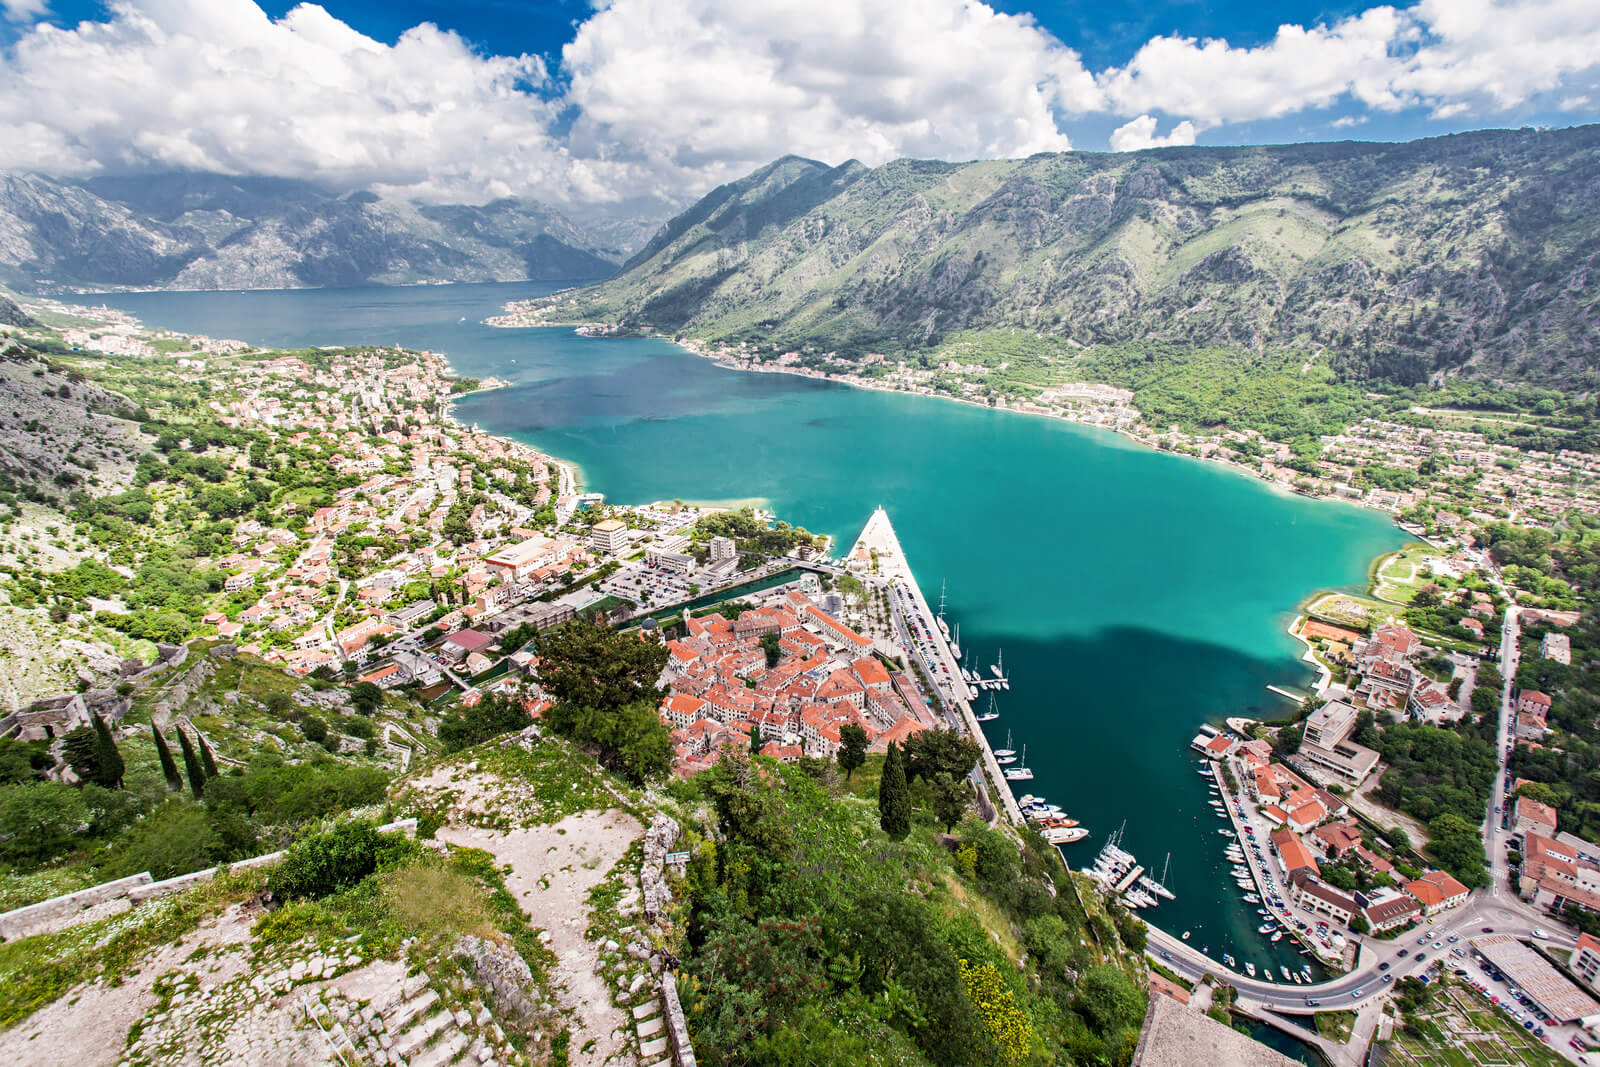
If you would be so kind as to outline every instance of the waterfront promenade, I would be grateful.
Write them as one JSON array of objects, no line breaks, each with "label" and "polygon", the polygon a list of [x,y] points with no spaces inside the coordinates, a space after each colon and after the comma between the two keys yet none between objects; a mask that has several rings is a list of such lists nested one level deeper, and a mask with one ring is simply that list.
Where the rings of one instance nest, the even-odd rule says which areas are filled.
[{"label": "waterfront promenade", "polygon": [[[965,695],[966,686],[957,662],[936,622],[935,613],[922,593],[885,509],[880,506],[872,514],[846,559],[849,567],[871,575],[875,564],[876,576],[887,581],[894,594],[890,599],[903,646],[919,656],[927,682],[936,689],[942,705],[956,717],[950,724],[964,731],[980,745],[982,766],[1004,813],[1015,825],[1023,826],[1025,819]],[[907,625],[909,615],[917,625]]]}]

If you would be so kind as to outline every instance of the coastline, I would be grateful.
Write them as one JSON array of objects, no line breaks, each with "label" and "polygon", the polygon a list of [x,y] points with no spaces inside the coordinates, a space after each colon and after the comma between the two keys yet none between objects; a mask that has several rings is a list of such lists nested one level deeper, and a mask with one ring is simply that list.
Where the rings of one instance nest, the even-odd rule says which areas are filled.
[{"label": "coastline", "polygon": [[[1159,443],[1132,430],[1118,419],[1114,426],[1072,417],[1070,413],[992,405],[963,397],[893,388],[854,376],[832,376],[803,368],[757,365],[707,350],[699,339],[677,340],[653,331],[637,331],[627,336],[644,336],[663,341],[727,370],[763,374],[782,374],[879,392],[947,401],[991,411],[1051,419],[1095,430],[1108,431],[1127,442],[1176,457],[1214,464],[1284,495],[1302,496],[1309,500],[1341,503],[1383,513],[1391,519],[1397,529],[1418,540],[1425,540],[1403,525],[1393,511],[1364,500],[1346,500],[1303,493],[1221,454],[1192,455],[1160,449]],[[1341,589],[1319,588],[1301,598],[1284,632],[1303,646],[1302,659],[1317,676],[1313,691],[1320,695],[1329,680],[1328,671],[1315,660],[1311,647],[1296,632],[1312,603]],[[482,321],[493,328],[514,329],[545,326],[573,328],[591,340],[606,340],[610,333],[583,332],[597,323],[577,321],[506,322],[510,316],[493,316]],[[1369,596],[1373,576],[1385,560],[1399,549],[1375,556],[1367,565]]]}]

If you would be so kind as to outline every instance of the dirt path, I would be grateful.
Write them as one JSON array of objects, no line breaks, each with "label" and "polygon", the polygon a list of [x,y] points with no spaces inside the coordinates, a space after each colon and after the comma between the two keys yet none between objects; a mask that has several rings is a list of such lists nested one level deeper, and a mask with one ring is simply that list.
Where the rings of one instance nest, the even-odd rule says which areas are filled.
[{"label": "dirt path", "polygon": [[536,927],[544,927],[552,935],[549,946],[559,960],[553,977],[561,1004],[573,1021],[570,1063],[575,1067],[633,1067],[634,1058],[626,1043],[632,1027],[626,1013],[612,1005],[610,991],[599,974],[598,946],[583,936],[588,923],[587,896],[646,828],[623,811],[577,813],[555,824],[500,832],[452,825],[439,830],[437,837],[450,843],[484,849],[512,868],[506,884]]}]

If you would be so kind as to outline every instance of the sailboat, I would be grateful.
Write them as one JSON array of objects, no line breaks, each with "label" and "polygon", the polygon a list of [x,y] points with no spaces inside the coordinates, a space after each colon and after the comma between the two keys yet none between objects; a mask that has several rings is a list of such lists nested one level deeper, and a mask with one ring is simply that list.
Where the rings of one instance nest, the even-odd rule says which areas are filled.
[{"label": "sailboat", "polygon": [[1018,781],[1032,780],[1034,776],[1033,771],[1026,766],[1026,747],[1024,744],[1020,762],[1016,767],[1007,767],[1003,769],[1003,775],[1007,780]]},{"label": "sailboat", "polygon": [[943,636],[948,640],[950,636],[950,631],[944,616],[945,615],[946,591],[946,584],[942,579],[941,586],[941,593],[939,609],[936,615],[936,622]]},{"label": "sailboat", "polygon": [[1011,732],[1009,730],[1005,748],[994,750],[993,754],[997,763],[1003,765],[1015,762],[1017,757],[1016,751],[1011,748],[1012,742]]},{"label": "sailboat", "polygon": [[997,654],[997,663],[991,666],[991,670],[996,677],[1000,679],[1004,679],[1003,664],[1003,647]]},{"label": "sailboat", "polygon": [[950,649],[952,657],[959,660],[961,656],[960,646],[959,623],[955,627],[954,637],[950,640]]},{"label": "sailboat", "polygon": [[975,714],[976,721],[981,722],[993,721],[999,717],[998,712],[995,708],[995,703],[993,694],[992,693],[988,708],[980,713]]}]

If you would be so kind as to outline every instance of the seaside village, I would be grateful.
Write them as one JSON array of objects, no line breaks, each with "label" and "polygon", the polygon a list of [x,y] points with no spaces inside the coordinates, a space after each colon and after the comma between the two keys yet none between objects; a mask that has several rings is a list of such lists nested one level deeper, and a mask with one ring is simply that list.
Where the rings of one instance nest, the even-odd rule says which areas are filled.
[{"label": "seaside village", "polygon": [[[916,678],[899,667],[910,659],[886,637],[867,638],[842,619],[846,600],[832,588],[835,569],[818,559],[821,539],[793,535],[774,546],[767,531],[790,529],[760,511],[743,516],[743,536],[708,535],[697,527],[721,511],[674,504],[610,509],[597,494],[577,493],[571,472],[534,450],[454,423],[434,398],[450,395],[453,379],[441,356],[363,348],[323,362],[313,353],[265,358],[179,358],[207,374],[219,423],[268,433],[325,470],[332,499],[300,505],[294,493],[267,522],[252,516],[234,524],[225,550],[211,563],[225,574],[222,605],[205,616],[203,630],[302,675],[339,676],[389,689],[411,686],[425,702],[475,704],[491,691],[514,695],[536,716],[544,707],[534,654],[526,647],[539,630],[597,612],[614,623],[637,623],[640,639],[665,642],[670,650],[661,714],[672,728],[678,771],[688,774],[711,763],[726,743],[745,747],[758,729],[768,754],[784,760],[835,754],[845,725],[861,726],[875,751],[935,723]],[[660,613],[659,606],[703,597],[711,604],[736,593],[746,607],[731,618],[712,610]],[[205,345],[213,357],[234,350],[230,341]],[[242,468],[243,455],[222,458]]]}]

